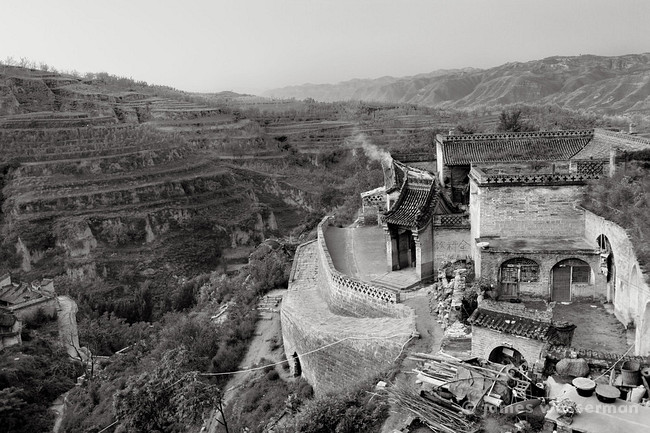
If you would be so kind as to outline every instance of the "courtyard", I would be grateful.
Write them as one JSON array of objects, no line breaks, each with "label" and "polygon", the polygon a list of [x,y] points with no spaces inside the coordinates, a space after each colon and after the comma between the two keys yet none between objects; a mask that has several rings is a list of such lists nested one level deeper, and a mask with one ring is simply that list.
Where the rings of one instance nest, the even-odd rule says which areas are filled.
[{"label": "courtyard", "polygon": [[[611,311],[611,304],[604,304],[599,301],[590,302],[585,300],[566,303],[557,303],[553,309],[553,320],[570,322],[576,325],[571,346],[576,349],[589,350],[601,353],[613,353],[624,354],[634,342],[634,330],[628,330],[619,322]],[[525,304],[527,308],[545,309],[545,302],[541,301],[526,301]]]},{"label": "courtyard", "polygon": [[372,226],[355,226],[342,228],[330,227],[325,233],[325,240],[335,268],[342,273],[365,282],[388,288],[402,290],[409,289],[419,284],[419,279],[414,268],[410,268],[389,272],[387,268],[385,236],[383,228],[377,224]]}]

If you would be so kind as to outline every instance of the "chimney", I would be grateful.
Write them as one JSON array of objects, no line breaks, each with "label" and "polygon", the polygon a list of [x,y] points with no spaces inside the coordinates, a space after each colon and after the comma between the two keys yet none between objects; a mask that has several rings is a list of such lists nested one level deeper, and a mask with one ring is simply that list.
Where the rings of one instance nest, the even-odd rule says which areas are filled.
[{"label": "chimney", "polygon": [[613,177],[615,175],[616,169],[616,150],[614,147],[610,147],[609,162],[609,177]]}]

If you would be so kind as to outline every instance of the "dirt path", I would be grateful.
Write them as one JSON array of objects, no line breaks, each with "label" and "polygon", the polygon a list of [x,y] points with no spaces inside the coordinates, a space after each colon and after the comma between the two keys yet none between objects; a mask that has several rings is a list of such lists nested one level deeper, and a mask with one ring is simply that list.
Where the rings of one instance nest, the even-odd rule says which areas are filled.
[{"label": "dirt path", "polygon": [[59,337],[64,345],[69,356],[72,358],[79,359],[79,346],[78,331],[76,319],[76,314],[78,310],[76,302],[68,296],[58,296],[57,299],[58,303],[57,314],[57,318],[59,330]]},{"label": "dirt path", "polygon": [[[76,314],[78,310],[76,302],[68,296],[57,296],[57,319],[59,331],[59,339],[64,344],[67,354],[72,358],[79,359],[80,351],[76,318]],[[66,392],[58,397],[49,408],[55,413],[55,422],[53,428],[54,433],[58,433],[66,407],[65,401],[68,393]]]},{"label": "dirt path", "polygon": [[[436,316],[431,313],[429,309],[429,296],[427,293],[430,289],[426,287],[415,292],[409,293],[407,298],[403,303],[412,308],[413,308],[416,314],[416,328],[420,336],[420,338],[413,341],[407,349],[407,353],[423,352],[424,353],[435,353],[439,351],[444,333],[440,325],[436,320]],[[389,417],[382,427],[381,433],[391,433],[403,427],[410,414],[397,407],[392,406]],[[417,366],[416,362],[405,358],[400,367],[400,371],[396,376],[394,381],[396,385],[411,387],[415,385],[416,378],[412,371]]]},{"label": "dirt path", "polygon": [[[271,309],[275,311],[260,311],[259,318],[256,325],[255,335],[251,341],[246,355],[239,366],[239,370],[246,370],[258,364],[264,358],[273,362],[279,362],[283,360],[282,350],[272,350],[272,343],[275,338],[278,344],[282,342],[280,316],[280,305]],[[246,384],[254,372],[246,372],[233,375],[225,387],[223,402],[224,408],[230,403],[240,387]],[[216,433],[224,431],[213,416],[206,424],[201,432]],[[282,298],[287,291],[287,289],[270,291],[266,296],[269,298],[278,297]],[[286,378],[288,374],[278,365],[276,368],[281,377]],[[263,301],[259,305],[266,305]]]}]

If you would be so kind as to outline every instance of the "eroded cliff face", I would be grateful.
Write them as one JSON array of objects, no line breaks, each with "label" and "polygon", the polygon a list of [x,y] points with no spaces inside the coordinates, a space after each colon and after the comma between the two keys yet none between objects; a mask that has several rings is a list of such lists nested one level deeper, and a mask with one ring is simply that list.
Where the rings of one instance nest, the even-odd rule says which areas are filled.
[{"label": "eroded cliff face", "polygon": [[[57,259],[68,276],[79,281],[111,276],[105,272],[104,261],[117,262],[122,255],[128,261],[135,255],[148,255],[157,248],[172,248],[178,234],[183,233],[189,236],[203,237],[203,230],[214,239],[217,249],[252,247],[266,238],[290,231],[293,227],[287,224],[286,214],[291,214],[297,223],[311,207],[286,206],[282,196],[265,203],[266,191],[260,199],[253,188],[257,186],[238,175],[227,173],[219,180],[202,178],[186,184],[174,181],[160,185],[150,185],[139,191],[115,191],[108,193],[91,193],[54,198],[45,197],[27,203],[24,196],[11,197],[5,227],[8,233],[17,235],[16,250],[20,257],[22,271],[29,272],[38,267],[39,260],[48,256],[50,261]],[[53,245],[44,243],[42,238],[51,230],[54,237]],[[277,210],[285,216],[279,224],[276,217]],[[43,230],[44,236],[29,236],[38,230]],[[41,225],[41,218],[46,215],[49,223]]]},{"label": "eroded cliff face", "polygon": [[139,273],[155,273],[157,269],[182,275],[193,272],[193,267],[217,268],[226,249],[254,246],[267,237],[287,234],[300,223],[307,212],[313,211],[316,198],[283,180],[252,171],[238,169],[223,154],[255,152],[268,147],[268,140],[255,122],[234,116],[219,108],[127,90],[117,90],[101,81],[88,81],[47,72],[0,66],[0,162],[13,164],[12,171],[3,180],[3,250],[10,259],[3,266],[29,273],[66,274],[75,281],[102,279],[124,279],[123,268],[132,267]]}]

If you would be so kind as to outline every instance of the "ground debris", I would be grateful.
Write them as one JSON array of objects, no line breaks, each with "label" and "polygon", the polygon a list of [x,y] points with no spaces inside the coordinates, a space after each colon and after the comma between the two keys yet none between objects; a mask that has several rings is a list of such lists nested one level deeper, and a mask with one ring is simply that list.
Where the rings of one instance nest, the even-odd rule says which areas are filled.
[{"label": "ground debris", "polygon": [[389,396],[389,400],[393,403],[407,410],[417,417],[435,433],[470,433],[478,430],[477,424],[471,415],[459,406],[456,407],[448,405],[444,406],[440,403],[428,398],[424,398],[418,394],[414,390],[398,386],[387,388]]}]

